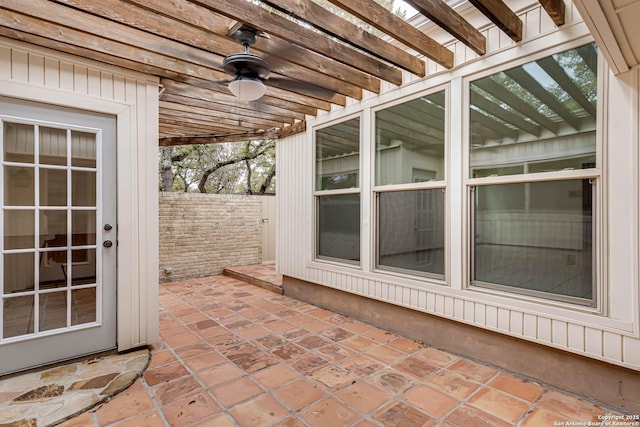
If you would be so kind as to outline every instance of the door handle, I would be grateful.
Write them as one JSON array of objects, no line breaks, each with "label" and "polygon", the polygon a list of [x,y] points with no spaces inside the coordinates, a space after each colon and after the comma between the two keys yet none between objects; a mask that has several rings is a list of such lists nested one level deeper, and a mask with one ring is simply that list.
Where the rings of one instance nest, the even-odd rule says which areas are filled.
[{"label": "door handle", "polygon": [[113,242],[110,240],[106,240],[103,242],[103,246],[107,248],[109,248],[113,246]]}]

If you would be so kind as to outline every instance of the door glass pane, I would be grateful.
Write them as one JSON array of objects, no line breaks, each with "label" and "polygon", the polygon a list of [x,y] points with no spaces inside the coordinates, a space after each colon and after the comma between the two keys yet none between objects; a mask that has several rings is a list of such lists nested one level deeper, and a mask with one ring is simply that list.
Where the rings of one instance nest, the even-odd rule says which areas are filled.
[{"label": "door glass pane", "polygon": [[352,188],[359,188],[359,178],[358,174],[359,166],[360,126],[360,118],[356,118],[316,131],[316,190],[326,190]]},{"label": "door glass pane", "polygon": [[76,325],[95,322],[97,321],[96,314],[96,287],[81,289],[72,291],[71,310],[71,324]]},{"label": "door glass pane", "polygon": [[437,93],[382,110],[376,113],[376,185],[398,184],[436,180],[444,180],[445,126],[445,93],[442,91]]},{"label": "door glass pane", "polygon": [[383,267],[389,267],[436,274],[440,276],[444,275],[444,245],[445,225],[444,192],[441,188],[431,190],[405,191],[379,193],[378,216],[378,266]]},{"label": "door glass pane", "polygon": [[34,253],[15,253],[13,254],[4,254],[4,272],[3,276],[4,284],[4,293],[9,294],[19,292],[34,291]]},{"label": "door glass pane", "polygon": [[96,134],[74,131],[71,132],[72,146],[72,166],[96,168],[96,150],[97,146],[96,141]]},{"label": "door glass pane", "polygon": [[67,206],[67,170],[40,169],[40,206]]},{"label": "door glass pane", "polygon": [[78,242],[83,242],[76,245],[92,245],[96,243],[96,211],[72,211],[72,229],[74,245]]},{"label": "door glass pane", "polygon": [[72,285],[82,285],[96,282],[96,249],[78,249],[76,250],[72,250]]},{"label": "door glass pane", "polygon": [[67,131],[64,129],[59,129],[44,127],[40,127],[39,138],[39,164],[60,165],[67,165]]},{"label": "door glass pane", "polygon": [[72,206],[96,206],[96,172],[78,171],[72,171]]},{"label": "door glass pane", "polygon": [[587,179],[481,186],[476,187],[474,226],[474,280],[483,284],[505,285],[515,292],[532,291],[555,295],[575,297],[591,301],[593,297],[593,246],[592,241],[593,229],[592,186]]},{"label": "door glass pane", "polygon": [[360,261],[360,194],[355,194],[342,195],[322,196],[318,198],[318,256],[355,261]]},{"label": "door glass pane", "polygon": [[35,235],[34,222],[34,210],[5,210],[4,215],[4,249],[18,249],[33,248]]},{"label": "door glass pane", "polygon": [[34,332],[34,298],[32,294],[29,296],[25,296],[5,299],[3,303],[3,334],[4,338],[9,338],[29,334]]},{"label": "door glass pane", "polygon": [[556,54],[509,70],[499,72],[470,83],[470,176],[476,178],[492,175],[502,175],[591,168],[596,167],[597,68],[590,59],[597,57],[597,46],[593,43]]},{"label": "door glass pane", "polygon": [[45,248],[52,247],[63,247],[67,245],[67,212],[62,210],[58,211],[44,211],[40,211],[40,245]]},{"label": "door glass pane", "polygon": [[5,191],[4,202],[5,206],[33,206],[35,203],[34,169],[29,167],[20,167],[4,166],[4,178],[5,182],[4,187]]},{"label": "door glass pane", "polygon": [[68,269],[67,262],[67,250],[62,251],[49,251],[41,253],[40,272],[39,281],[40,285],[40,289],[48,289],[60,287],[65,287],[67,284],[67,273]]},{"label": "door glass pane", "polygon": [[4,153],[3,157],[5,161],[11,162],[34,163],[34,126],[31,125],[3,122],[4,138]]},{"label": "door glass pane", "polygon": [[67,311],[67,294],[66,290],[61,292],[47,293],[39,295],[39,330],[44,331],[66,327]]}]

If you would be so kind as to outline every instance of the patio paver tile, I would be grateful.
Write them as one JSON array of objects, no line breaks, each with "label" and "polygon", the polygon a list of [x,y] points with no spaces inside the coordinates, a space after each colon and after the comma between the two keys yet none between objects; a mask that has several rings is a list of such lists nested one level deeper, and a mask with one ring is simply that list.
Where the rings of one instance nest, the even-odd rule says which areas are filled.
[{"label": "patio paver tile", "polygon": [[272,397],[266,394],[261,395],[249,401],[240,404],[231,409],[230,413],[241,426],[259,427],[268,425],[289,414],[289,411],[286,409]]},{"label": "patio paver tile", "polygon": [[142,414],[138,415],[123,421],[116,423],[111,426],[116,427],[138,427],[142,426],[147,427],[162,427],[166,425],[164,421],[158,411],[152,411]]},{"label": "patio paver tile", "polygon": [[295,379],[300,377],[300,374],[283,364],[276,364],[265,369],[258,371],[253,374],[253,377],[267,389],[272,389],[292,381]]},{"label": "patio paver tile", "polygon": [[222,409],[205,393],[201,393],[173,403],[163,407],[164,414],[169,424],[173,427],[187,426],[208,417],[212,414],[220,411]]},{"label": "patio paver tile", "polygon": [[479,387],[479,384],[467,379],[462,376],[452,372],[444,370],[439,372],[428,380],[428,384],[436,387],[448,394],[458,399],[463,399],[467,397]]},{"label": "patio paver tile", "polygon": [[358,416],[344,404],[332,397],[330,397],[307,408],[300,412],[300,416],[312,426],[315,427],[342,426],[350,424],[357,420]]},{"label": "patio paver tile", "polygon": [[402,402],[395,401],[378,411],[373,418],[386,427],[425,426],[429,426],[433,425],[433,419],[426,414]]},{"label": "patio paver tile", "polygon": [[514,423],[520,419],[529,409],[529,405],[507,394],[488,388],[483,388],[475,394],[469,399],[469,404],[507,421]]},{"label": "patio paver tile", "polygon": [[544,388],[540,386],[524,380],[505,374],[500,374],[489,383],[490,386],[501,390],[502,391],[518,397],[529,402],[533,402],[539,398],[544,391]]},{"label": "patio paver tile", "polygon": [[[445,420],[445,425],[454,427],[458,426],[471,427],[508,427],[513,425],[479,409],[467,405],[463,405],[451,413]],[[549,424],[537,424],[530,426],[532,427],[553,426],[553,423]]]},{"label": "patio paver tile", "polygon": [[230,362],[226,362],[226,363],[202,370],[197,373],[197,377],[208,387],[211,388],[241,377],[246,374],[234,364]]},{"label": "patio paver tile", "polygon": [[459,402],[458,400],[447,395],[428,386],[420,384],[415,387],[402,396],[402,399],[410,403],[434,418],[438,419],[456,406]]},{"label": "patio paver tile", "polygon": [[299,380],[276,389],[272,393],[292,410],[296,411],[320,399],[325,396],[325,393],[316,386],[303,379]]},{"label": "patio paver tile", "polygon": [[604,415],[605,411],[598,406],[555,391],[547,391],[542,397],[539,402],[539,407],[562,415],[571,420],[590,421],[598,421],[598,416]]},{"label": "patio paver tile", "polygon": [[[493,368],[420,343],[348,317],[227,277],[216,276],[162,285],[160,291],[161,342],[152,347],[152,362],[143,377],[127,390],[91,412],[64,423],[63,427],[159,426],[172,427],[181,426],[218,427],[237,426],[306,427],[439,426],[444,427],[507,426],[536,427],[566,420],[594,420],[607,412],[599,406],[518,378]],[[273,266],[245,266],[244,271],[261,279],[273,280]]]},{"label": "patio paver tile", "polygon": [[110,400],[107,405],[101,406],[96,412],[97,417],[101,425],[107,425],[144,412],[154,409],[154,405],[149,395],[143,387],[139,379],[135,384],[122,393]]},{"label": "patio paver tile", "polygon": [[365,414],[369,413],[387,402],[388,402],[389,396],[379,389],[365,382],[361,381],[341,391],[337,395],[339,398],[352,407]]},{"label": "patio paver tile", "polygon": [[215,387],[210,390],[223,405],[227,407],[230,407],[238,403],[263,393],[264,390],[259,386],[254,383],[247,377],[244,377]]},{"label": "patio paver tile", "polygon": [[479,382],[485,382],[496,374],[496,370],[491,368],[466,359],[461,359],[453,365],[449,369],[464,376]]}]

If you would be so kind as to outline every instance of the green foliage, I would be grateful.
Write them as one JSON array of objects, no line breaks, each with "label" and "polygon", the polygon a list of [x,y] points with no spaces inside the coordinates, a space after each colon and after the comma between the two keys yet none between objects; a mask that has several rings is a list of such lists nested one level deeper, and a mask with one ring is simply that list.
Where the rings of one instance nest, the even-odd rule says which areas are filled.
[{"label": "green foliage", "polygon": [[[245,193],[256,194],[273,191],[275,187],[274,176],[269,176],[271,169],[275,170],[275,142],[271,140],[240,143],[229,143],[194,145],[171,147],[162,147],[160,153],[160,191],[187,192],[220,193],[228,194],[235,193]],[[266,189],[260,191],[266,181]]]}]

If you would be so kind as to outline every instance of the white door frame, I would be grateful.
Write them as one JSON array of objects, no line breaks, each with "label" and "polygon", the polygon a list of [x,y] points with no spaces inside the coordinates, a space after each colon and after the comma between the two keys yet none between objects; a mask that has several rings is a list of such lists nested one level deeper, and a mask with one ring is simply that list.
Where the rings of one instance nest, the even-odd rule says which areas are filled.
[{"label": "white door frame", "polygon": [[[156,342],[159,338],[158,323],[158,224],[157,151],[158,121],[157,83],[154,78],[135,73],[131,75],[127,90],[133,90],[124,97],[135,101],[129,102],[100,98],[32,84],[24,81],[0,80],[0,95],[21,99],[108,114],[116,116],[117,160],[117,210],[119,233],[117,264],[117,344],[120,351]],[[27,45],[29,49],[57,57],[62,61],[74,63],[80,59]],[[84,61],[83,65],[100,66],[90,61]],[[111,67],[111,73],[118,69]]]},{"label": "white door frame", "polygon": [[[74,245],[71,238],[74,226],[71,220],[71,212],[95,212],[95,243],[75,244],[77,249],[84,247],[92,253],[95,279],[93,283],[72,285],[75,268],[84,269],[84,265],[72,262],[71,249],[64,249],[68,253],[63,271],[66,281],[65,290],[41,288],[36,283],[42,283],[39,274],[50,253],[34,240],[29,247],[35,244],[34,261],[38,261],[38,266],[30,266],[35,278],[32,315],[34,330],[30,333],[6,338],[0,346],[0,354],[6,361],[0,368],[0,375],[97,352],[116,348],[116,247],[103,247],[102,242],[106,239],[116,240],[117,232],[116,201],[116,122],[113,116],[4,97],[0,97],[1,117],[6,124],[17,123],[33,126],[34,136],[33,159],[26,163],[34,165],[34,182],[44,183],[40,180],[54,171],[64,171],[67,178],[65,185],[66,202],[59,206],[45,204],[36,197],[33,201],[32,207],[36,215],[34,229],[39,240],[43,230],[39,230],[40,212],[64,212],[67,219],[64,233],[67,237],[65,246],[70,247]],[[43,142],[38,127],[64,129],[66,134],[66,159],[64,165],[53,165],[39,160]],[[71,171],[95,174],[95,204],[71,208]],[[80,168],[68,159],[73,158],[73,145],[70,139],[73,131],[95,134],[95,166]],[[51,331],[39,331],[39,304],[55,301],[63,294],[66,300],[65,309],[68,323],[66,327],[58,323]],[[82,289],[95,290],[95,320],[74,325],[73,316],[69,316],[75,306],[76,296]],[[11,272],[13,265],[3,265],[3,272]],[[113,223],[112,229],[103,229],[104,222]],[[34,192],[37,197],[38,186],[35,185]]]}]

